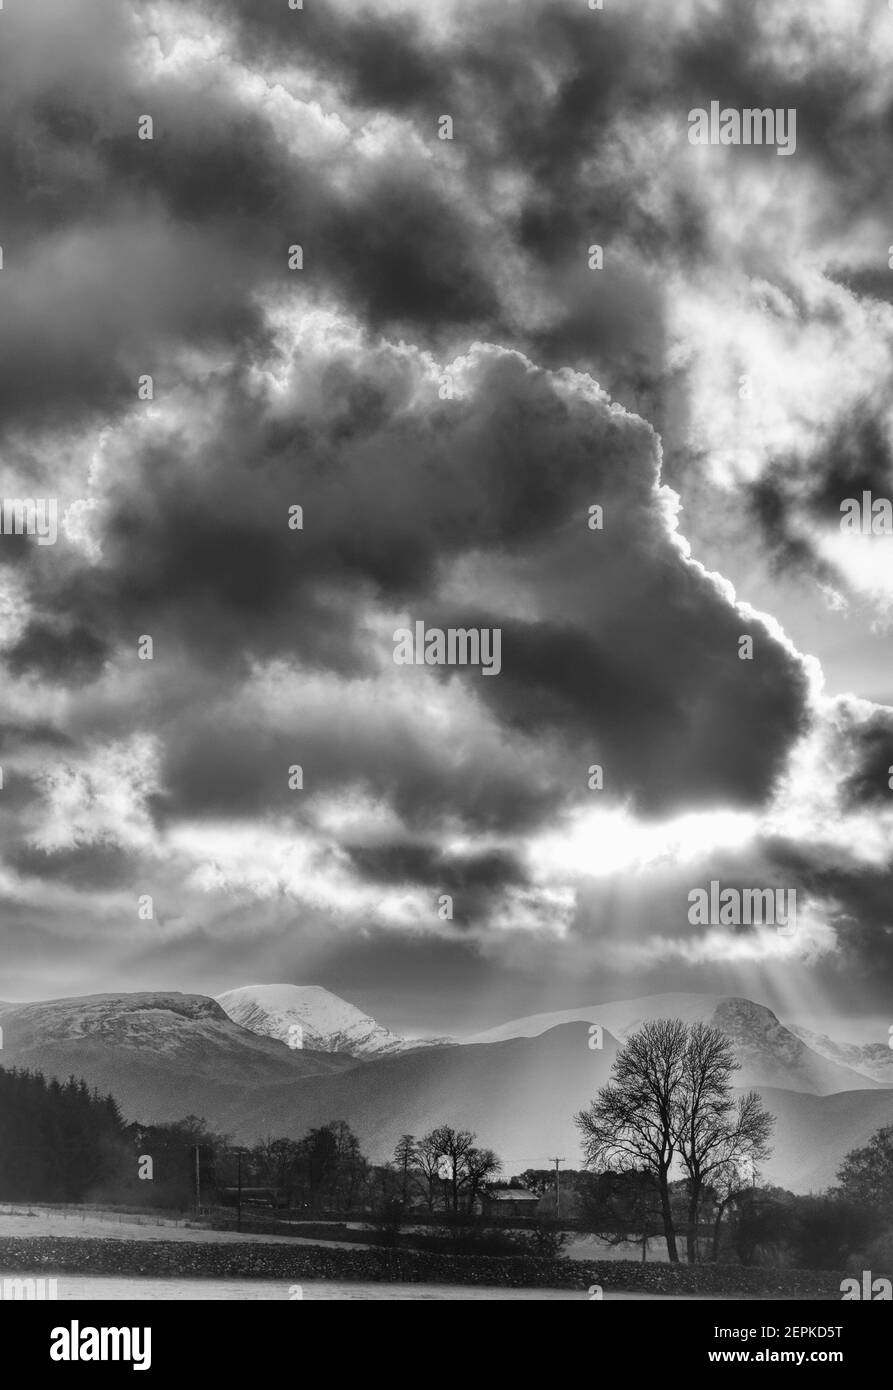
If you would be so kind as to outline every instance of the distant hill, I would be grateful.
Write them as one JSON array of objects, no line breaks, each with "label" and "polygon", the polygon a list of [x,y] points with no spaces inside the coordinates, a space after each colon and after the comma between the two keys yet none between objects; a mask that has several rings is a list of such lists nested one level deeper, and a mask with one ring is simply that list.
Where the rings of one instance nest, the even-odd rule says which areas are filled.
[{"label": "distant hill", "polygon": [[26,1067],[64,1078],[72,1073],[85,1076],[91,1086],[113,1092],[129,1118],[174,1119],[191,1112],[211,1118],[254,1085],[290,1080],[312,1072],[333,1073],[353,1064],[350,1058],[306,1050],[294,1051],[273,1040],[261,1038],[235,1024],[214,1000],[198,994],[148,993],[108,994],[33,1003],[0,1006],[3,1047],[0,1065]]},{"label": "distant hill", "polygon": [[742,1068],[736,1079],[741,1086],[777,1086],[824,1095],[844,1090],[871,1089],[881,1086],[882,1082],[811,1049],[803,1038],[780,1022],[771,1010],[748,999],[732,996],[685,994],[663,994],[520,1018],[462,1040],[466,1043],[485,1044],[517,1037],[537,1037],[554,1027],[573,1022],[598,1023],[622,1041],[646,1021],[664,1018],[703,1022],[722,1029],[732,1040]]},{"label": "distant hill", "polygon": [[772,1088],[759,1088],[767,1108],[778,1117],[773,1142],[773,1158],[762,1168],[766,1180],[799,1192],[817,1191],[835,1184],[837,1170],[847,1152],[866,1144],[877,1129],[893,1124],[893,1089],[851,1091],[820,1097]]},{"label": "distant hill", "polygon": [[415,1050],[366,1061],[359,1068],[328,1077],[307,1077],[295,1083],[255,1092],[225,1117],[227,1127],[244,1137],[269,1131],[271,1125],[288,1120],[317,1126],[334,1117],[346,1119],[362,1139],[366,1154],[378,1161],[389,1158],[401,1132],[423,1133],[441,1122],[475,1130],[482,1144],[496,1149],[510,1172],[544,1164],[549,1152],[565,1153],[573,1167],[580,1145],[572,1117],[606,1081],[619,1043],[605,1034],[602,1050],[590,1050],[588,1027],[573,1025],[552,1030],[538,1039],[516,1039],[491,1045],[442,1047]]}]

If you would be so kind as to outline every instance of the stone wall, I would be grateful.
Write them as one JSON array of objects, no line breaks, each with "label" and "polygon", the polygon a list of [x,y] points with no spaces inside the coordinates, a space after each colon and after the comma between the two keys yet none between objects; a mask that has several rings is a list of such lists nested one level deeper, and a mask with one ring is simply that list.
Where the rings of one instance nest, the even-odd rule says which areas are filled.
[{"label": "stone wall", "polygon": [[110,1240],[86,1238],[0,1238],[0,1273],[142,1275],[153,1277],[250,1278],[287,1281],[346,1280],[498,1285],[514,1287],[573,1288],[585,1293],[591,1286],[666,1294],[733,1293],[752,1295],[840,1297],[841,1273],[706,1265],[692,1266],[625,1261],[587,1262],[519,1257],[496,1258],[409,1251],[363,1250],[277,1244]]}]

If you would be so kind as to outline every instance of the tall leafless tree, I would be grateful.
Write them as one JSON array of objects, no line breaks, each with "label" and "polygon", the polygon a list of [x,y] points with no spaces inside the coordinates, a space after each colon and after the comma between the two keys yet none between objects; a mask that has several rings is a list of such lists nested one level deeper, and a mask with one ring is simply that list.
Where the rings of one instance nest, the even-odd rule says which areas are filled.
[{"label": "tall leafless tree", "polygon": [[428,1210],[433,1212],[436,1195],[442,1186],[441,1169],[442,1156],[436,1131],[432,1131],[419,1139],[416,1145],[415,1162],[418,1178],[423,1190]]},{"label": "tall leafless tree", "polygon": [[465,1184],[467,1188],[468,1204],[470,1209],[482,1187],[502,1169],[502,1162],[492,1149],[471,1147],[467,1153],[465,1159]]},{"label": "tall leafless tree", "polygon": [[694,1264],[697,1258],[697,1231],[700,1208],[705,1187],[723,1172],[755,1165],[767,1156],[774,1118],[765,1110],[758,1093],[751,1091],[735,1099],[732,1094],[735,1073],[740,1067],[731,1040],[720,1029],[698,1022],[688,1027],[682,1072],[682,1084],[676,1096],[676,1140],[679,1156],[688,1178],[687,1261]]},{"label": "tall leafless tree", "polygon": [[670,1261],[679,1262],[669,1191],[669,1175],[676,1154],[688,1030],[679,1020],[660,1020],[647,1023],[631,1036],[616,1055],[609,1084],[601,1089],[587,1110],[580,1112],[575,1119],[582,1135],[586,1166],[596,1171],[617,1170],[621,1171],[644,1170],[653,1175],[659,1196],[664,1232]]},{"label": "tall leafless tree", "polygon": [[474,1145],[475,1135],[467,1130],[456,1130],[446,1124],[436,1128],[429,1136],[439,1151],[441,1158],[445,1160],[446,1176],[450,1197],[450,1206],[454,1213],[458,1211],[460,1191],[467,1181],[468,1175],[468,1156]]}]

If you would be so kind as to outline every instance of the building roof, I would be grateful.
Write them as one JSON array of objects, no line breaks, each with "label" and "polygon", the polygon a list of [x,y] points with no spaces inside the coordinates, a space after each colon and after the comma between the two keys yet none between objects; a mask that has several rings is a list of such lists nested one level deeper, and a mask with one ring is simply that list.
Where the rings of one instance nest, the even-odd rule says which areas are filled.
[{"label": "building roof", "polygon": [[501,1188],[488,1188],[485,1195],[488,1200],[503,1201],[530,1201],[537,1202],[541,1199],[526,1189],[503,1187]]}]

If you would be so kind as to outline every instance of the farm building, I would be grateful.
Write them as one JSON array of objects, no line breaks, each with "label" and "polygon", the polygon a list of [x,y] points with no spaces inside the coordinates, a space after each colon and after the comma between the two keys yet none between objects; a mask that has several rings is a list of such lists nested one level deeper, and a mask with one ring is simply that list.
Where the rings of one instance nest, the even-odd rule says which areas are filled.
[{"label": "farm building", "polygon": [[476,1201],[474,1209],[487,1218],[525,1217],[529,1218],[535,1216],[540,1199],[533,1193],[522,1187],[488,1187]]}]

